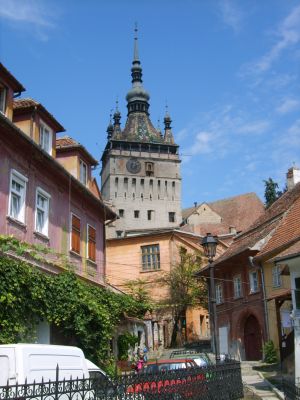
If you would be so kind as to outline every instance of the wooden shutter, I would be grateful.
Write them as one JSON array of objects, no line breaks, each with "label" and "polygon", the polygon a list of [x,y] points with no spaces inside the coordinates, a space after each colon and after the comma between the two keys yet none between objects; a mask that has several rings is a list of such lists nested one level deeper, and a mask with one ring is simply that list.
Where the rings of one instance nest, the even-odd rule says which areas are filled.
[{"label": "wooden shutter", "polygon": [[72,251],[76,252],[76,253],[80,254],[80,219],[74,215],[72,215],[72,230],[71,243],[71,247]]},{"label": "wooden shutter", "polygon": [[96,230],[92,227],[88,225],[88,258],[93,261],[96,261]]}]

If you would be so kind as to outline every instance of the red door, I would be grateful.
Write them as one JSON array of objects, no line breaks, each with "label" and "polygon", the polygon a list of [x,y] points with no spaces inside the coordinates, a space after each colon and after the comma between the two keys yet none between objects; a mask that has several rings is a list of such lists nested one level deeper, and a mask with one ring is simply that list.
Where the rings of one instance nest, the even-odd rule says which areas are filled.
[{"label": "red door", "polygon": [[244,341],[246,360],[250,361],[254,360],[258,360],[262,359],[262,342],[261,331],[260,326],[256,318],[252,315],[247,318],[245,323],[244,330]]}]

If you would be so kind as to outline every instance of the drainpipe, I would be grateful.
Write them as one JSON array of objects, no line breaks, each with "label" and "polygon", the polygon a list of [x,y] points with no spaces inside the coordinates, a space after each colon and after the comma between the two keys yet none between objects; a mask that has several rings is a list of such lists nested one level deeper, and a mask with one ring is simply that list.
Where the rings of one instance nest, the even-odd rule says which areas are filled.
[{"label": "drainpipe", "polygon": [[265,328],[267,342],[268,341],[270,340],[269,325],[268,317],[267,304],[266,292],[265,283],[264,273],[263,268],[261,262],[259,262],[258,266],[259,266],[261,274],[262,286],[263,294],[264,312]]}]

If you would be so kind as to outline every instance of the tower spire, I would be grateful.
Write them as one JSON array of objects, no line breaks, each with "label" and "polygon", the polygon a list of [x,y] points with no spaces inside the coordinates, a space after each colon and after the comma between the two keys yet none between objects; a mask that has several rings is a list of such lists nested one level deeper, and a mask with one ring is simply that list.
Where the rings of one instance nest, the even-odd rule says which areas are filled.
[{"label": "tower spire", "polygon": [[137,61],[139,61],[138,50],[138,37],[137,32],[138,34],[137,22],[136,21],[135,26],[134,33],[135,31],[134,43],[134,62]]},{"label": "tower spire", "polygon": [[128,115],[133,112],[143,112],[149,115],[148,111],[149,107],[149,103],[148,102],[150,97],[143,87],[142,82],[142,69],[138,53],[138,47],[137,24],[135,24],[134,35],[134,50],[132,66],[131,70],[132,84],[132,88],[127,94],[126,99],[127,101]]}]

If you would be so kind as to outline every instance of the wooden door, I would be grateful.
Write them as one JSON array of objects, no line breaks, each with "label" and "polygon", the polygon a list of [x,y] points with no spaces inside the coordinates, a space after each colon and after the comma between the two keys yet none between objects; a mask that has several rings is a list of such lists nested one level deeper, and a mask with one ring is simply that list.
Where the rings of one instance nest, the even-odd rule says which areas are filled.
[{"label": "wooden door", "polygon": [[250,361],[262,359],[262,344],[261,329],[259,324],[256,318],[252,315],[247,318],[245,323],[244,330],[244,343],[246,359]]}]

